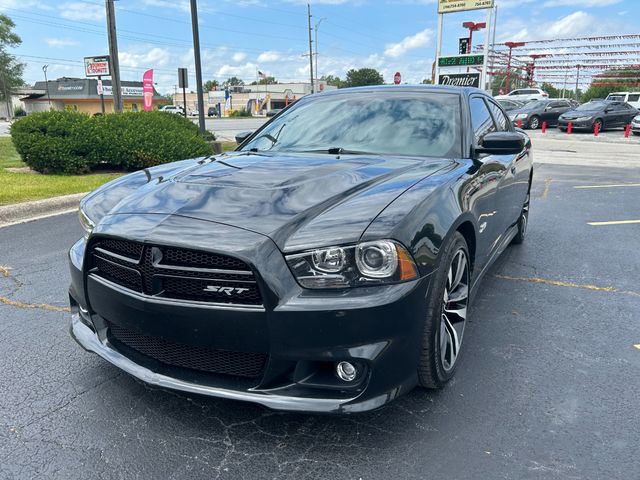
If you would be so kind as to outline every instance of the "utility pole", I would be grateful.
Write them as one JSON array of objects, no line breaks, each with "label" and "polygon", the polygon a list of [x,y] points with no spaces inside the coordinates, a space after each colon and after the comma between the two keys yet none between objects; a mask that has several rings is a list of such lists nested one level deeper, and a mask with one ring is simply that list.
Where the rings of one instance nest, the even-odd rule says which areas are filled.
[{"label": "utility pole", "polygon": [[313,45],[312,36],[311,19],[312,17],[310,8],[310,4],[307,4],[308,10],[308,28],[309,50],[310,72],[311,90],[311,94],[315,93],[314,82],[313,54]]},{"label": "utility pole", "polygon": [[314,31],[315,35],[315,76],[316,82],[318,79],[318,62],[319,64],[318,57],[318,30],[321,23],[326,18],[321,18],[315,25]]},{"label": "utility pole", "polygon": [[105,0],[106,4],[106,15],[108,34],[109,49],[112,84],[112,88],[114,105],[114,111],[120,114],[123,110],[123,104],[119,65],[115,15],[114,0]]},{"label": "utility pole", "polygon": [[190,0],[191,9],[191,13],[193,37],[194,54],[196,79],[199,126],[200,131],[203,135],[206,130],[205,124],[204,109],[203,89],[201,65],[199,34],[197,8],[197,4],[196,0]]}]

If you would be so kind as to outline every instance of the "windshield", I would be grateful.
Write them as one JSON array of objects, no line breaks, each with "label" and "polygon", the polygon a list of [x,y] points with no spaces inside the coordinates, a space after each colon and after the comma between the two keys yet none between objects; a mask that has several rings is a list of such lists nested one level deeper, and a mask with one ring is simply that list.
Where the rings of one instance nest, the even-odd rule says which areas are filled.
[{"label": "windshield", "polygon": [[524,111],[528,111],[535,110],[539,108],[543,108],[547,105],[548,101],[536,100],[534,100],[520,107],[520,110]]},{"label": "windshield", "polygon": [[461,117],[459,95],[443,93],[392,93],[384,91],[376,92],[326,95],[303,100],[282,114],[269,124],[241,149],[244,151],[354,153],[388,154],[419,156],[461,157]]},{"label": "windshield", "polygon": [[601,108],[605,105],[605,101],[592,101],[581,105],[574,110],[577,111],[588,111],[597,110]]},{"label": "windshield", "polygon": [[615,94],[611,94],[607,96],[607,100],[620,101],[624,101],[625,97],[625,95]]}]

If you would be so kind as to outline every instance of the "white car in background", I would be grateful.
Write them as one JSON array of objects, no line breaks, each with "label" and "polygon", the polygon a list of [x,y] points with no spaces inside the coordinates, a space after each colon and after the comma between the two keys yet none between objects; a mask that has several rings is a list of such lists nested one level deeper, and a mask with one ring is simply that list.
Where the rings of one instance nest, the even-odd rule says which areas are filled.
[{"label": "white car in background", "polygon": [[625,102],[637,109],[640,109],[640,92],[615,92],[609,94],[606,98],[606,100]]},{"label": "white car in background", "polygon": [[166,105],[164,106],[159,108],[159,112],[160,111],[184,115],[184,110],[182,106],[178,105]]},{"label": "white car in background", "polygon": [[549,98],[549,94],[541,89],[533,88],[524,88],[513,90],[506,95],[500,95],[493,97],[496,99],[506,99],[523,101],[538,100],[544,100]]}]

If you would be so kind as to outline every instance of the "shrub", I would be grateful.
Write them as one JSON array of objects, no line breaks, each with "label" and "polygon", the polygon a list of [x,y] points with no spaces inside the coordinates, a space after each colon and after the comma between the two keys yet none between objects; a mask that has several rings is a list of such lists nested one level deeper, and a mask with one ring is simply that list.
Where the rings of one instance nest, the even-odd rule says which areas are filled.
[{"label": "shrub", "polygon": [[79,125],[86,123],[89,117],[83,114],[67,111],[51,111],[34,113],[14,122],[11,126],[10,132],[15,148],[25,163],[35,170],[44,173],[80,173],[88,170],[86,160],[76,153],[74,132]]},{"label": "shrub", "polygon": [[17,117],[21,117],[26,116],[26,112],[23,107],[19,106],[17,106],[14,111],[14,116]]},{"label": "shrub", "polygon": [[234,117],[252,117],[252,116],[251,112],[243,108],[236,110],[230,110],[228,116],[233,118]]},{"label": "shrub", "polygon": [[35,170],[43,172],[83,173],[99,165],[106,165],[129,170],[152,166],[177,160],[212,154],[211,146],[199,135],[198,127],[192,122],[173,113],[155,112],[131,112],[90,117],[72,112],[45,112],[31,115],[14,123],[11,132],[15,146],[25,162]]}]

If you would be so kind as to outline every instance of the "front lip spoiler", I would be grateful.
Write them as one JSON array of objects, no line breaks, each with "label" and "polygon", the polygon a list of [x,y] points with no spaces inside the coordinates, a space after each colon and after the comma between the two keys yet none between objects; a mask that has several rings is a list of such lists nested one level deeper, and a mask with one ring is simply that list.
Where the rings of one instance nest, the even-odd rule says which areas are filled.
[{"label": "front lip spoiler", "polygon": [[71,315],[70,333],[73,338],[86,350],[97,354],[112,364],[146,383],[164,388],[228,399],[253,402],[275,410],[327,413],[343,413],[368,411],[381,406],[396,395],[390,394],[383,395],[357,403],[356,398],[340,399],[331,399],[295,397],[263,393],[245,392],[200,385],[153,372],[149,369],[138,364],[111,348],[99,339],[96,333],[81,321],[78,312]]}]

